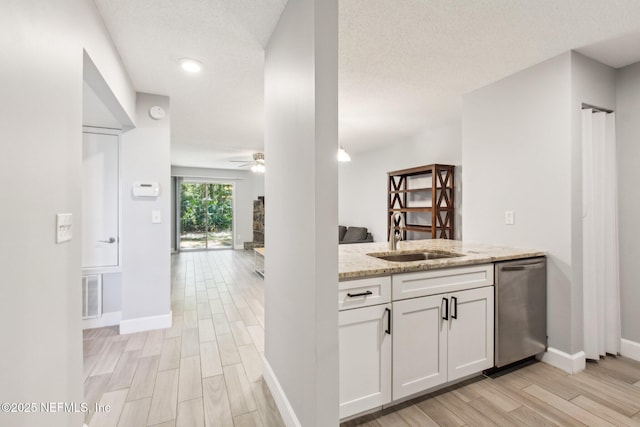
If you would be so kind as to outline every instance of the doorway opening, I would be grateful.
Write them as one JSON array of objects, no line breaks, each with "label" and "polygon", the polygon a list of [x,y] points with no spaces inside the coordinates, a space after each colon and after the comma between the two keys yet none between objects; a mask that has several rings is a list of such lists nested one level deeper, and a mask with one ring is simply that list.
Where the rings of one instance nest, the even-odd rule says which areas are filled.
[{"label": "doorway opening", "polygon": [[180,216],[179,220],[180,228],[180,250],[232,249],[234,245],[233,228],[233,184],[228,183],[182,182],[180,186]]}]

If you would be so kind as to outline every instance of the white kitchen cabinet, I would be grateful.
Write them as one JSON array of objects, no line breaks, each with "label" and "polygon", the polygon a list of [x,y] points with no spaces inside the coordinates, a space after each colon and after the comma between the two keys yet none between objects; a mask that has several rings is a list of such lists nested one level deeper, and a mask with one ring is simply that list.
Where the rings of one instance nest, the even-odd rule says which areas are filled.
[{"label": "white kitchen cabinet", "polygon": [[469,375],[480,372],[493,366],[493,286],[488,286],[480,288],[392,302],[393,318],[393,382],[392,399],[396,400]]},{"label": "white kitchen cabinet", "polygon": [[448,382],[494,367],[494,287],[490,286],[450,294],[450,308],[448,324]]},{"label": "white kitchen cabinet", "polygon": [[457,291],[493,285],[494,281],[494,269],[493,264],[481,264],[450,268],[436,269],[411,273],[393,275],[392,298],[394,301],[431,295],[449,293]]},{"label": "white kitchen cabinet", "polygon": [[377,277],[343,281],[339,282],[338,297],[338,310],[358,308],[391,302],[391,280],[390,276]]},{"label": "white kitchen cabinet", "polygon": [[391,304],[387,303],[368,307],[339,311],[339,350],[340,388],[340,417],[344,418],[389,403],[391,399],[391,352],[392,348],[391,331]]},{"label": "white kitchen cabinet", "polygon": [[410,395],[447,382],[447,345],[446,322],[442,320],[444,307],[442,294],[432,296],[393,302],[393,400]]}]

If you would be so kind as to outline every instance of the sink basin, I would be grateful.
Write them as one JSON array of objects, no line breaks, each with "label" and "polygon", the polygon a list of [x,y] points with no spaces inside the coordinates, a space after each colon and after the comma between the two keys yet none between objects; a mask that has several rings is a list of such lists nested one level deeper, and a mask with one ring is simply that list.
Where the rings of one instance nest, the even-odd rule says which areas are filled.
[{"label": "sink basin", "polygon": [[437,259],[442,259],[462,256],[462,255],[453,253],[424,251],[426,252],[411,252],[389,253],[371,253],[367,255],[391,262],[407,262]]}]

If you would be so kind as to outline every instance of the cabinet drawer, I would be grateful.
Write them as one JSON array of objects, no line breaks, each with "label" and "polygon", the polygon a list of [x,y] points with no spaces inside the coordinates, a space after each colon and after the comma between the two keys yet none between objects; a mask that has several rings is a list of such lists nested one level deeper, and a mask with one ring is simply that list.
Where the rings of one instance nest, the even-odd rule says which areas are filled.
[{"label": "cabinet drawer", "polygon": [[390,276],[379,277],[344,281],[339,282],[338,309],[341,310],[363,307],[391,302],[391,280]]},{"label": "cabinet drawer", "polygon": [[394,301],[405,299],[451,292],[485,286],[493,285],[494,281],[493,274],[493,264],[484,264],[444,269],[439,269],[413,273],[400,274],[392,276],[392,296]]}]

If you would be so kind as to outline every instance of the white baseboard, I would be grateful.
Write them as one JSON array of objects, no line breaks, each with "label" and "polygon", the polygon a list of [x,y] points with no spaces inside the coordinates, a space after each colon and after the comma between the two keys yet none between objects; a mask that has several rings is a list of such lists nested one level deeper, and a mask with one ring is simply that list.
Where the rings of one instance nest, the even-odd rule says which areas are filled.
[{"label": "white baseboard", "polygon": [[583,350],[572,355],[553,348],[548,348],[546,352],[542,353],[540,360],[543,362],[560,369],[570,374],[575,374],[584,370],[586,366],[586,355]]},{"label": "white baseboard", "polygon": [[269,363],[263,355],[263,378],[269,388],[285,424],[288,427],[301,427],[301,424],[298,419],[278,380]]},{"label": "white baseboard", "polygon": [[640,361],[640,343],[634,342],[623,338],[621,341],[621,355],[635,360]]},{"label": "white baseboard", "polygon": [[82,330],[118,325],[121,321],[122,315],[121,311],[115,312],[103,313],[101,317],[97,318],[85,319],[82,320]]},{"label": "white baseboard", "polygon": [[172,325],[172,312],[167,313],[169,314],[122,320],[120,323],[120,334],[127,334],[152,330],[170,328]]}]

